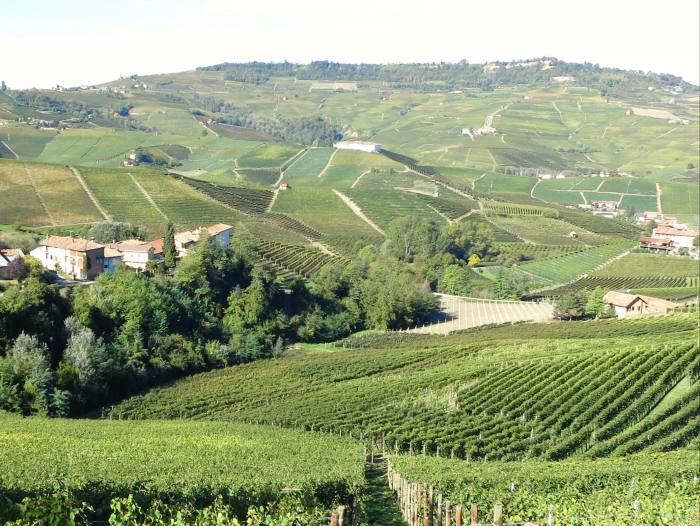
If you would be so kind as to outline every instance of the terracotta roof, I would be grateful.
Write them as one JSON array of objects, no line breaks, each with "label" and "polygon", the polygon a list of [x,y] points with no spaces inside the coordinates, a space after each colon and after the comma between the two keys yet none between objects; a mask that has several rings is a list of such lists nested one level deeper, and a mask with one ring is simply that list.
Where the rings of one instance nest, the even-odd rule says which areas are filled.
[{"label": "terracotta roof", "polygon": [[[139,240],[128,240],[110,246],[121,252],[147,252],[151,249],[150,245]],[[136,241],[136,243],[133,242]]]},{"label": "terracotta roof", "polygon": [[627,308],[640,298],[638,295],[631,294],[613,291],[608,291],[605,295],[603,299],[604,303]]},{"label": "terracotta roof", "polygon": [[0,249],[0,266],[6,266],[14,260],[23,257],[24,255],[23,251],[20,249],[5,248],[7,249]]},{"label": "terracotta roof", "polygon": [[81,238],[66,236],[50,236],[39,243],[39,246],[44,246],[82,252],[103,248],[103,245]]},{"label": "terracotta roof", "polygon": [[109,246],[105,246],[104,253],[104,257],[108,258],[121,257],[122,253],[118,250]]},{"label": "terracotta roof", "polygon": [[638,296],[650,306],[650,307],[660,309],[672,309],[678,307],[679,305],[673,302],[659,298],[643,295]]},{"label": "terracotta roof", "polygon": [[156,254],[162,254],[163,252],[163,239],[156,239],[150,241],[146,244],[152,247],[153,247],[155,255]]},{"label": "terracotta roof", "polygon": [[670,245],[673,241],[668,239],[662,238],[650,237],[642,236],[639,241],[645,243],[649,244],[666,245]]},{"label": "terracotta roof", "polygon": [[190,242],[195,242],[199,239],[200,235],[199,231],[186,231],[175,234],[175,240],[183,244]]},{"label": "terracotta roof", "polygon": [[231,225],[219,223],[211,226],[206,229],[207,230],[209,234],[214,235],[221,233],[233,228]]},{"label": "terracotta roof", "polygon": [[688,237],[696,237],[700,236],[699,232],[688,230],[683,230],[668,226],[660,226],[654,229],[654,235],[666,235]]}]

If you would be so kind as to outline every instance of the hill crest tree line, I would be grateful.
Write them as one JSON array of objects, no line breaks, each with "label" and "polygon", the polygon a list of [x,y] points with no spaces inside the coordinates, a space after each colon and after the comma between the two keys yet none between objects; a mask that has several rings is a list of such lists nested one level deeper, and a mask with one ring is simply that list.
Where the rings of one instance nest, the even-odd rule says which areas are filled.
[{"label": "hill crest tree line", "polygon": [[[646,90],[648,85],[690,87],[691,85],[674,75],[604,67],[590,63],[570,63],[551,57],[543,57],[524,61],[494,62],[500,68],[486,69],[484,64],[471,64],[465,60],[458,62],[383,64],[350,64],[325,61],[314,61],[308,64],[299,64],[287,62],[270,63],[260,62],[238,63],[225,63],[197,68],[198,71],[224,71],[228,80],[257,84],[268,82],[273,77],[293,77],[304,80],[349,81],[383,81],[395,88],[406,88],[435,91],[437,82],[444,89],[477,88],[489,90],[502,86],[550,82],[553,77],[564,76],[575,76],[577,84],[601,90],[602,95],[607,95],[632,87]],[[543,61],[549,61],[549,68],[543,69]],[[521,66],[531,62],[533,66]]]}]

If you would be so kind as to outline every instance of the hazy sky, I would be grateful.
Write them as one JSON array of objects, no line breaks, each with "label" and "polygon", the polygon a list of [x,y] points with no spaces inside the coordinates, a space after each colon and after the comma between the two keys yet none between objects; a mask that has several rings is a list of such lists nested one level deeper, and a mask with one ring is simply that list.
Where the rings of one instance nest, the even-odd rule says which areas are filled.
[{"label": "hazy sky", "polygon": [[3,0],[1,9],[0,54],[0,77],[11,87],[17,88],[100,83],[125,75],[172,72],[227,61],[288,61],[305,62],[320,59],[355,62],[455,61],[465,59],[473,63],[547,56],[578,62],[588,61],[607,66],[672,73],[698,85],[700,56],[699,0],[583,0],[356,0],[350,1],[286,0]]}]

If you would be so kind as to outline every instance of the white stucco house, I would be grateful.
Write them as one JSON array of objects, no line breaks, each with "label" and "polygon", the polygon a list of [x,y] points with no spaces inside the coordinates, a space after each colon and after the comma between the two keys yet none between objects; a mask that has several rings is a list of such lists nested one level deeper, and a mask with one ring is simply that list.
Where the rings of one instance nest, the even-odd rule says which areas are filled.
[{"label": "white stucco house", "polygon": [[678,307],[678,304],[662,299],[648,296],[632,294],[621,292],[611,291],[606,293],[603,299],[604,303],[614,310],[617,318],[621,319],[640,316],[647,314],[665,314]]},{"label": "white stucco house", "polygon": [[341,150],[353,150],[362,151],[370,153],[379,153],[381,150],[381,144],[367,141],[357,140],[349,140],[347,141],[340,141],[333,144],[334,148]]},{"label": "white stucco house", "polygon": [[652,237],[662,239],[669,239],[673,244],[674,248],[686,248],[690,250],[694,248],[693,244],[695,239],[700,236],[700,232],[689,230],[680,229],[672,226],[659,226],[653,230]]},{"label": "white stucco house", "polygon": [[175,234],[175,245],[178,257],[184,257],[190,249],[194,247],[202,235],[207,234],[212,237],[214,241],[219,247],[228,248],[231,244],[231,238],[233,230],[232,226],[227,224],[219,223],[206,228],[202,227],[191,231],[186,231]]},{"label": "white stucco house", "polygon": [[38,247],[31,251],[30,255],[39,260],[44,268],[69,276],[77,280],[92,280],[104,271],[104,249],[103,245],[81,238],[66,236],[49,236],[40,242]]}]

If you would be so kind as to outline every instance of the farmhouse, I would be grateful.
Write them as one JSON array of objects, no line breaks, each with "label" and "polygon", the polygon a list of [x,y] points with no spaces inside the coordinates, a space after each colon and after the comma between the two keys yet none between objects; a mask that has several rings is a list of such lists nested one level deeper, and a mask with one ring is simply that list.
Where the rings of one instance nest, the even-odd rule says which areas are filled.
[{"label": "farmhouse", "polygon": [[147,263],[154,258],[154,248],[149,244],[137,239],[130,239],[115,244],[109,245],[110,249],[118,251],[121,255],[121,262],[127,266],[136,270],[141,271],[145,270]]},{"label": "farmhouse", "polygon": [[694,240],[700,236],[699,232],[677,228],[672,226],[659,226],[653,230],[652,237],[670,240],[672,243],[674,248],[682,248],[693,249]]},{"label": "farmhouse", "polygon": [[603,299],[604,303],[614,310],[617,317],[621,319],[649,314],[665,314],[671,311],[678,306],[678,304],[662,299],[649,296],[631,294],[620,292],[611,291],[606,293]]},{"label": "farmhouse", "polygon": [[372,153],[379,153],[381,150],[381,145],[377,143],[359,140],[353,140],[351,141],[339,141],[333,145],[336,149],[341,150],[355,150],[367,152]]},{"label": "farmhouse", "polygon": [[599,200],[595,200],[590,202],[593,209],[602,210],[617,210],[619,206],[617,201]]},{"label": "farmhouse", "polygon": [[7,279],[8,271],[11,263],[17,259],[24,257],[24,252],[20,249],[16,249],[6,248],[4,249],[0,248],[0,279]]},{"label": "farmhouse", "polygon": [[44,268],[68,275],[77,280],[92,280],[102,273],[104,268],[104,246],[92,241],[80,238],[65,236],[49,236],[38,244],[40,245],[29,253],[39,260]]},{"label": "farmhouse", "polygon": [[230,246],[233,227],[227,224],[219,223],[206,228],[201,227],[191,231],[187,231],[175,234],[175,245],[178,257],[184,257],[187,253],[199,240],[202,235],[207,234],[211,236],[216,244],[222,248],[226,248]]},{"label": "farmhouse", "polygon": [[652,237],[642,236],[640,239],[640,248],[644,248],[652,250],[663,251],[669,251],[673,249],[672,241],[668,239]]},{"label": "farmhouse", "polygon": [[641,224],[646,225],[653,221],[658,224],[663,224],[669,226],[675,226],[677,222],[677,218],[673,216],[669,216],[659,212],[653,211],[646,211],[637,216],[637,223]]},{"label": "farmhouse", "polygon": [[291,188],[289,184],[286,182],[281,182],[279,185],[279,189],[282,190],[288,190]]}]

